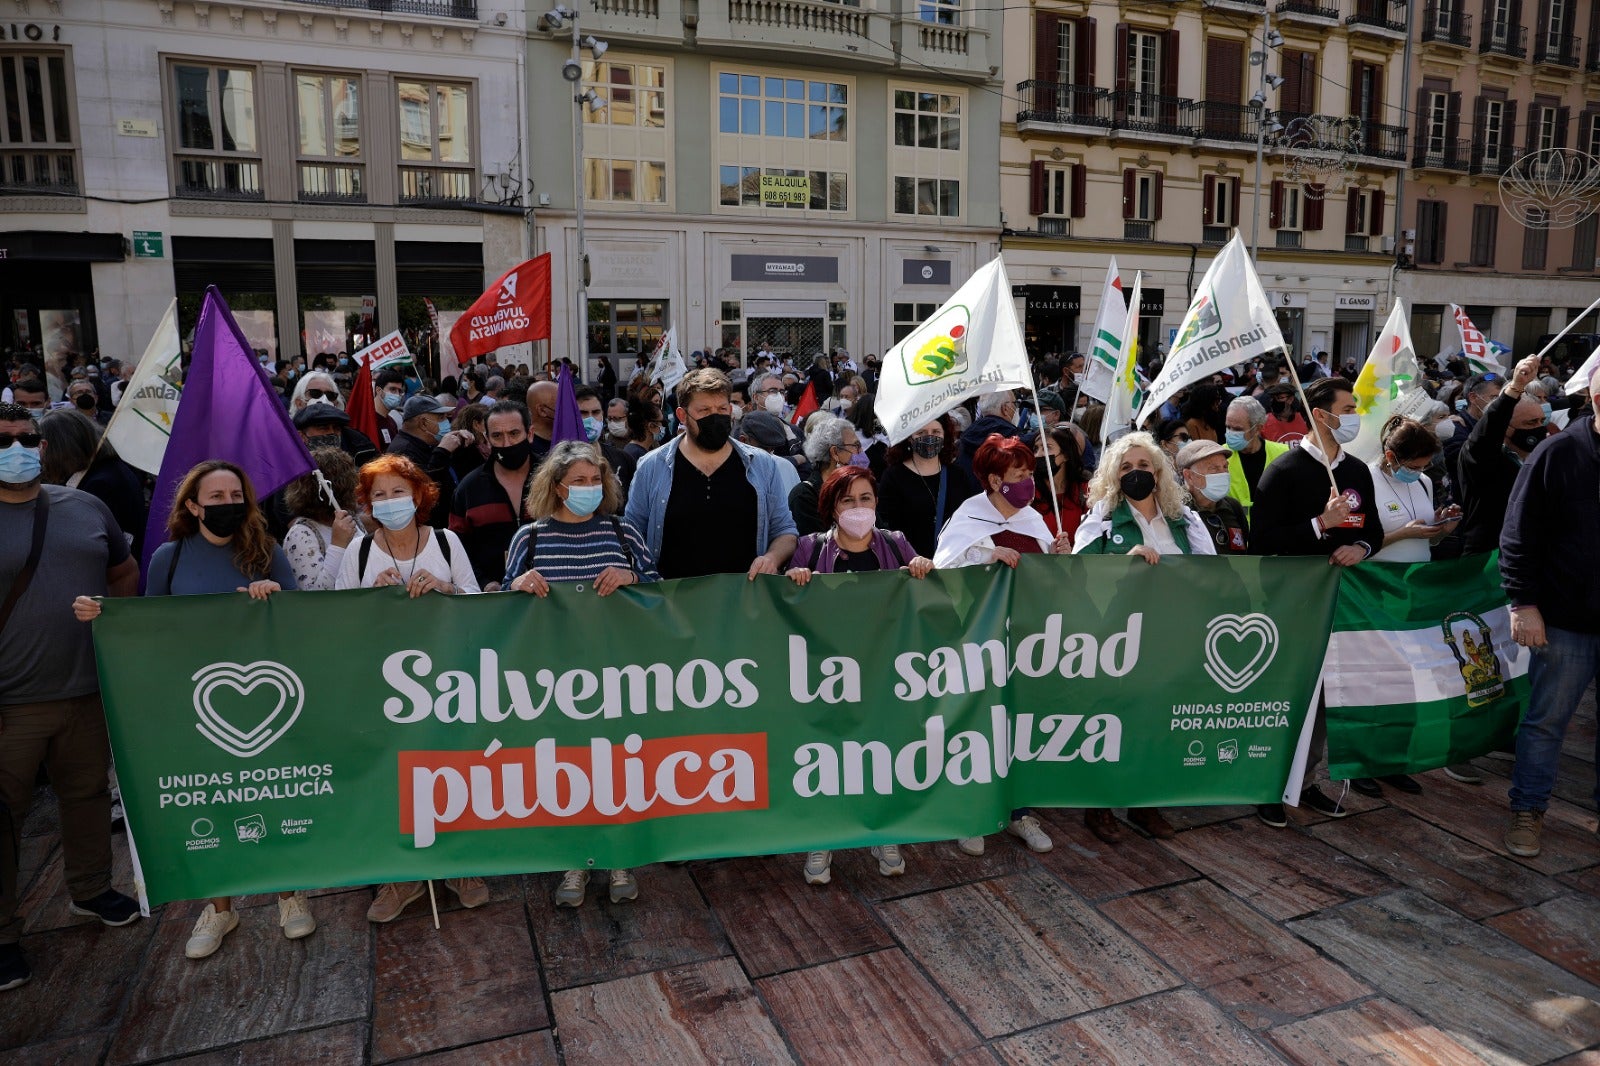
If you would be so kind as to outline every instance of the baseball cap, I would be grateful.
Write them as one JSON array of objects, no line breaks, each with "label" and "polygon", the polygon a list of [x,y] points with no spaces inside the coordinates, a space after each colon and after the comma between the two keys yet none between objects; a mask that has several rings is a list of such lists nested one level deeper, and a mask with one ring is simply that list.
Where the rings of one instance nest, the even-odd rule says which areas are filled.
[{"label": "baseball cap", "polygon": [[1196,463],[1212,456],[1230,454],[1230,449],[1216,442],[1207,440],[1191,440],[1178,451],[1174,462],[1178,470],[1184,470]]},{"label": "baseball cap", "polygon": [[788,451],[789,439],[783,422],[775,416],[766,411],[747,411],[740,420],[738,432],[755,445],[769,452],[782,453]]},{"label": "baseball cap", "polygon": [[402,420],[407,421],[425,414],[444,414],[452,412],[455,408],[441,403],[433,396],[420,393],[413,396],[406,401],[402,409]]},{"label": "baseball cap", "polygon": [[296,429],[303,429],[316,425],[326,425],[330,424],[345,425],[350,424],[350,419],[346,412],[328,403],[318,402],[310,404],[294,415],[293,424]]}]

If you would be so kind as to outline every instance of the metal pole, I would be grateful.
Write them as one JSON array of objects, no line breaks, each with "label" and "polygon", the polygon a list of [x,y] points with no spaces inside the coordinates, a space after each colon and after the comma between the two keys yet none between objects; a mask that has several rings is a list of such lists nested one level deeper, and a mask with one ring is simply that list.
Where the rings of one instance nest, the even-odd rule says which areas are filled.
[{"label": "metal pole", "polygon": [[1254,183],[1251,252],[1252,263],[1257,263],[1259,259],[1260,202],[1261,196],[1265,130],[1268,112],[1266,100],[1267,84],[1266,77],[1269,52],[1268,39],[1271,28],[1271,7],[1266,5],[1263,9],[1263,26],[1261,42],[1262,59],[1258,86],[1262,101],[1258,108],[1258,132],[1256,150]]},{"label": "metal pole", "polygon": [[[1406,115],[1411,93],[1411,74],[1416,2],[1406,3],[1407,15],[1407,29],[1404,48],[1401,95],[1399,111],[1402,117]],[[1397,173],[1393,225],[1393,254],[1397,266],[1404,246],[1403,239],[1404,195],[1407,168],[1402,164]],[[1396,271],[1391,270],[1385,309],[1393,306],[1395,297]],[[1412,123],[1403,123],[1408,135],[1412,130]],[[1451,17],[1460,18],[1459,7]],[[1412,115],[1413,123],[1418,116]]]},{"label": "metal pole", "polygon": [[[579,357],[579,379],[585,380],[586,371],[587,275],[587,262],[585,238],[585,192],[583,182],[583,128],[585,120],[582,77],[575,84],[574,139],[574,164],[577,253],[577,276],[575,288],[577,295],[577,316],[575,320],[575,342],[573,346]],[[580,32],[577,11],[571,14],[572,32],[572,59],[576,62],[580,61]]]}]

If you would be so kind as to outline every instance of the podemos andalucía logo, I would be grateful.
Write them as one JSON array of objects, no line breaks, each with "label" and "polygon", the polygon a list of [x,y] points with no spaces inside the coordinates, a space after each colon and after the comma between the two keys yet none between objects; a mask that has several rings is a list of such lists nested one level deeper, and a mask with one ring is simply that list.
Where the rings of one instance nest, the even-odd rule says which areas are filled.
[{"label": "podemos andaluc\u00eda logo", "polygon": [[[197,718],[196,729],[219,749],[241,758],[252,758],[260,754],[286,733],[300,715],[304,702],[304,689],[301,681],[293,671],[279,663],[259,661],[249,664],[215,663],[196,672],[192,679],[195,683],[193,703]],[[272,700],[256,695],[257,690],[265,690]]]}]

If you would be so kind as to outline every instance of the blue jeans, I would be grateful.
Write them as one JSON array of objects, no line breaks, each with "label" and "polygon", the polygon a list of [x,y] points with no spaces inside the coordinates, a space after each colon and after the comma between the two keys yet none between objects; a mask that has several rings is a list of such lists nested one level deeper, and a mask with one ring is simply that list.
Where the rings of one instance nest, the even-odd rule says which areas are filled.
[{"label": "blue jeans", "polygon": [[[1516,757],[1509,797],[1511,810],[1545,810],[1556,782],[1563,737],[1570,720],[1587,686],[1595,680],[1600,666],[1600,634],[1577,633],[1546,626],[1548,646],[1534,650],[1530,667],[1531,690],[1529,706],[1516,734]],[[1596,800],[1600,803],[1600,784],[1596,787]]]}]

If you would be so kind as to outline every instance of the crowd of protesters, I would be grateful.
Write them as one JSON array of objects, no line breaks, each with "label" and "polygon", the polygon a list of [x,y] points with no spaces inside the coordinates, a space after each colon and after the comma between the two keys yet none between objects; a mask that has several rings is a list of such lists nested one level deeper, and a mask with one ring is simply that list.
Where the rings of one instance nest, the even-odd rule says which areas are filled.
[{"label": "crowd of protesters", "polygon": [[[814,575],[899,570],[918,580],[937,568],[1018,563],[1026,553],[1129,555],[1155,567],[1165,556],[1243,554],[1325,557],[1334,566],[1428,561],[1499,548],[1516,643],[1533,648],[1530,701],[1518,733],[1507,850],[1536,857],[1566,724],[1600,660],[1600,577],[1591,560],[1600,536],[1600,441],[1585,391],[1564,395],[1565,368],[1527,357],[1507,376],[1428,366],[1424,408],[1382,426],[1382,458],[1366,464],[1345,450],[1361,428],[1352,383],[1318,360],[1259,359],[1184,390],[1142,426],[1106,427],[1103,406],[1083,390],[1084,358],[1035,357],[1036,393],[991,392],[890,441],[873,413],[881,361],[837,350],[802,361],[761,348],[744,361],[734,351],[694,352],[684,377],[666,391],[643,359],[576,390],[583,440],[556,441],[557,367],[478,361],[457,377],[425,382],[398,368],[373,378],[381,440],[353,430],[346,408],[355,377],[347,355],[263,365],[328,487],[310,475],[263,500],[237,465],[208,461],[189,472],[165,521],[166,537],[143,574],[145,595],[246,594],[400,586],[410,595],[548,594],[552,582],[578,582],[599,597],[638,583],[722,573],[807,584]],[[88,623],[103,598],[136,593],[150,484],[101,438],[131,367],[84,361],[56,400],[37,367],[13,365],[0,417],[0,738],[0,991],[27,981],[17,880],[20,828],[42,770],[60,805],[65,877],[74,911],[119,926],[138,919],[137,905],[111,887],[112,770]],[[1134,809],[1125,822],[1108,809],[1084,812],[1089,831],[1114,846],[1134,827],[1161,839],[1175,831],[1159,809]],[[214,954],[241,919],[229,898],[207,901],[186,945],[192,959]],[[422,881],[378,885],[368,918],[392,922],[425,892]],[[277,920],[287,938],[310,936],[317,923],[303,892],[281,894]],[[1032,812],[1014,810],[1004,830],[1041,853],[1055,844]],[[583,906],[591,872],[573,869],[561,877],[553,905]],[[1335,819],[1347,811],[1308,775],[1300,805]],[[614,904],[640,897],[633,871],[609,870],[605,890]],[[1410,776],[1347,782],[1362,794],[1422,789]],[[466,908],[487,902],[485,883],[471,876],[446,882]],[[813,885],[831,879],[830,852],[808,853],[801,876]],[[899,846],[871,849],[884,877],[906,872]],[[1262,805],[1258,817],[1273,827],[1288,824],[1281,804]],[[1325,760],[1324,721],[1318,714],[1310,759]],[[1483,780],[1465,764],[1447,769],[1460,782]],[[970,856],[984,853],[983,837],[956,842]]]}]

